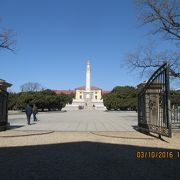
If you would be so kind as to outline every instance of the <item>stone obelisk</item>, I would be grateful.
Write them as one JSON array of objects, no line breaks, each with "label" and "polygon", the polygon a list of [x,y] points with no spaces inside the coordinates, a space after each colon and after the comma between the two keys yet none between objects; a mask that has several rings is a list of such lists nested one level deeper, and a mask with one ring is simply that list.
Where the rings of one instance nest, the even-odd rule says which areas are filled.
[{"label": "stone obelisk", "polygon": [[86,68],[86,91],[90,91],[91,90],[90,87],[90,61],[87,61]]}]

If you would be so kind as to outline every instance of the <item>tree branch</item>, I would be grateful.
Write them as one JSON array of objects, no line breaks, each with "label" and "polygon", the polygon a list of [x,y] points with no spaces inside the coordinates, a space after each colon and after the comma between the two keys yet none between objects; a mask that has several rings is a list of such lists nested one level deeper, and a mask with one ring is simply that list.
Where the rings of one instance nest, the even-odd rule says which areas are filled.
[{"label": "tree branch", "polygon": [[180,40],[180,16],[178,13],[180,10],[180,4],[178,4],[178,1],[166,0],[138,0],[139,2],[138,4],[142,7],[143,13],[141,13],[140,17],[141,17],[143,24],[147,24],[151,23],[155,25],[155,29],[154,32],[156,33],[160,33],[165,32],[165,35],[170,37],[172,39]]}]

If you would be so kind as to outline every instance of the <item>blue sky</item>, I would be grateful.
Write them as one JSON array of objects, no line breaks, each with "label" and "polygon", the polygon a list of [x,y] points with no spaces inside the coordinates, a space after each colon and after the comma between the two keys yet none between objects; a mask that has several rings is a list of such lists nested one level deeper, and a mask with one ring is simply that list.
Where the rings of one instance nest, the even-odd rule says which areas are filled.
[{"label": "blue sky", "polygon": [[[12,0],[1,0],[0,12],[0,16],[3,20],[0,25],[2,27],[11,28],[17,32],[16,41],[17,39],[16,53],[12,53],[7,51],[0,51],[0,59],[1,63],[0,78],[4,79],[13,84],[11,91],[19,91],[21,85],[27,82],[37,82],[49,89],[72,89],[85,84],[85,66],[88,59],[91,61],[91,84],[99,87],[105,90],[111,90],[114,86],[121,85],[130,85],[135,86],[144,80],[140,78],[137,72],[132,72],[127,68],[122,65],[127,53],[132,51],[138,46],[148,42],[152,38],[147,35],[150,27],[140,27],[136,17],[138,13],[134,5],[134,0],[128,0],[124,1],[116,0]],[[160,47],[171,48],[163,40]]]}]

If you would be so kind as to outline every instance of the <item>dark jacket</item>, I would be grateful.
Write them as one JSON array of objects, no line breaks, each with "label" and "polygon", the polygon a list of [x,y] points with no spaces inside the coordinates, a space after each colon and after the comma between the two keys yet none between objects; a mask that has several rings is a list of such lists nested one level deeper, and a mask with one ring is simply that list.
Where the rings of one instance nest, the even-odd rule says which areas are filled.
[{"label": "dark jacket", "polygon": [[33,110],[32,108],[33,114],[37,114],[38,112],[38,108],[35,106],[33,106]]},{"label": "dark jacket", "polygon": [[29,117],[32,113],[32,107],[29,105],[27,105],[26,109],[26,113]]}]

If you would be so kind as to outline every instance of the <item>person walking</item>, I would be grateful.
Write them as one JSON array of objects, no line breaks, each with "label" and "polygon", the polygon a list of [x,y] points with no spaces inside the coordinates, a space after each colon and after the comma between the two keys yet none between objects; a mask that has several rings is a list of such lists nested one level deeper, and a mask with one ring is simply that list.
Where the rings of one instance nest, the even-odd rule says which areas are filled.
[{"label": "person walking", "polygon": [[30,121],[32,112],[32,107],[28,104],[26,108],[26,112],[25,110],[26,113],[27,119],[27,124],[30,125]]},{"label": "person walking", "polygon": [[34,121],[38,121],[37,120],[36,114],[38,113],[38,109],[34,103],[33,107],[32,111],[33,109],[33,115]]}]

